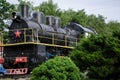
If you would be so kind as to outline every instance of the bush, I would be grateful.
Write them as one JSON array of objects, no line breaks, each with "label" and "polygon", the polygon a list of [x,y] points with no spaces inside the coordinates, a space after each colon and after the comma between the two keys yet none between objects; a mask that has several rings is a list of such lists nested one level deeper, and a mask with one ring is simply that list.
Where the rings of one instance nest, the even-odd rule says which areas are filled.
[{"label": "bush", "polygon": [[120,40],[117,38],[111,37],[113,36],[98,35],[96,36],[91,36],[90,38],[84,39],[80,42],[78,46],[72,51],[71,58],[75,63],[81,70],[82,71],[83,71],[87,70],[88,72],[88,76],[89,78],[102,79],[100,80],[104,79],[107,80],[111,79],[115,79],[115,80],[120,78],[120,47],[119,43],[120,45]]},{"label": "bush", "polygon": [[82,73],[80,73],[78,68],[76,66],[71,60],[70,58],[66,57],[56,57],[53,59],[51,59],[44,63],[40,65],[38,66],[40,67],[37,67],[32,71],[33,73],[31,77],[31,80],[83,80],[83,78]]}]

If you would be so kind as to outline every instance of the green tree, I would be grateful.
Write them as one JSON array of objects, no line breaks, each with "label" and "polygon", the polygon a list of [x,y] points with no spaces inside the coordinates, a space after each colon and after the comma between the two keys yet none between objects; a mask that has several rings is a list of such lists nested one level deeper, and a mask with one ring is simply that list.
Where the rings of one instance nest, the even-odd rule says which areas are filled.
[{"label": "green tree", "polygon": [[6,29],[4,28],[9,27],[4,23],[4,19],[5,20],[12,18],[9,16],[13,16],[11,14],[15,8],[15,6],[7,2],[5,1],[7,0],[0,0],[0,31]]},{"label": "green tree", "polygon": [[61,14],[61,12],[56,3],[55,5],[52,0],[48,0],[48,2],[42,2],[39,6],[35,7],[35,10],[43,12],[46,16],[47,15],[60,16]]},{"label": "green tree", "polygon": [[67,25],[69,22],[73,21],[73,17],[74,19],[76,15],[76,12],[74,10],[70,9],[66,11],[63,11],[61,16],[60,17],[62,22],[60,23],[64,26]]},{"label": "green tree", "polygon": [[87,16],[85,11],[84,10],[84,9],[80,10],[77,11],[72,19],[72,22],[75,22],[80,24],[84,26],[88,26],[86,24],[87,20],[86,22],[87,18]]},{"label": "green tree", "polygon": [[82,73],[80,73],[78,68],[76,66],[71,60],[70,58],[66,57],[56,57],[53,59],[51,59],[44,63],[40,65],[38,65],[40,66],[36,68],[31,72],[33,72],[31,78],[31,80],[83,80],[83,78]]},{"label": "green tree", "polygon": [[120,31],[120,23],[116,21],[111,21],[107,23],[107,28],[109,29],[108,32],[111,36],[112,34],[112,32],[119,31]]},{"label": "green tree", "polygon": [[[81,40],[81,41],[77,47],[72,51],[71,58],[80,69],[80,70],[85,71],[86,69],[88,73],[88,77],[90,78],[101,79],[109,80],[110,79],[116,79],[114,80],[120,79],[120,62],[119,64],[120,60],[120,40],[118,38],[110,36],[100,35],[96,35],[98,36],[92,36],[89,38]],[[114,36],[117,36],[117,34],[114,34]]]},{"label": "green tree", "polygon": [[93,15],[89,15],[86,20],[86,25],[91,27],[95,29],[96,30],[98,34],[107,34],[105,33],[109,31],[106,29],[106,27],[105,19],[102,15],[98,15],[98,17],[96,17],[96,16],[92,14]]}]

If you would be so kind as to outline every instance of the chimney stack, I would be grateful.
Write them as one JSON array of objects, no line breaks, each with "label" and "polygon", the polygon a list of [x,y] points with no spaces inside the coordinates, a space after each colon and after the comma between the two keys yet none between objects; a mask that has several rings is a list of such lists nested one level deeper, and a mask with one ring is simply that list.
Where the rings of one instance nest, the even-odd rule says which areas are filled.
[{"label": "chimney stack", "polygon": [[28,18],[29,16],[29,6],[25,4],[21,4],[20,7],[20,11],[22,18]]},{"label": "chimney stack", "polygon": [[34,12],[33,15],[33,20],[39,23],[40,24],[45,24],[45,17],[43,13],[41,12]]},{"label": "chimney stack", "polygon": [[55,18],[54,22],[55,20],[54,24],[55,22],[55,27],[58,28],[60,28],[61,24],[61,22],[60,18],[56,17]]},{"label": "chimney stack", "polygon": [[55,25],[54,20],[54,16],[46,16],[46,24],[52,26],[54,26]]}]

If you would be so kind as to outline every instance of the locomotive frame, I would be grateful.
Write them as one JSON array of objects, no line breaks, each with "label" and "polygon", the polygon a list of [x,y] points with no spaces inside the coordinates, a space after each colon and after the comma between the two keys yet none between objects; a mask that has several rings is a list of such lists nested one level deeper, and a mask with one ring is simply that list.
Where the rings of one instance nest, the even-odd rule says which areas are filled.
[{"label": "locomotive frame", "polygon": [[4,68],[6,69],[5,74],[10,75],[23,74],[30,73],[32,70],[34,68],[43,62],[47,61],[48,59],[52,58],[57,55],[58,56],[65,56],[69,55],[69,51],[75,47],[80,40],[81,36],[81,34],[90,33],[96,34],[97,33],[93,30],[88,28],[83,27],[80,25],[76,23],[71,23],[66,26],[63,28],[60,27],[60,19],[52,16],[46,16],[46,25],[44,22],[44,17],[45,17],[43,13],[37,12],[33,13],[33,14],[32,18],[29,18],[28,11],[28,5],[21,5],[21,15],[15,15],[15,13],[13,13],[13,18],[12,23],[9,28],[9,30],[7,33],[8,37],[5,43],[3,40],[4,34],[5,32],[0,32],[0,48],[3,47],[4,47],[3,54],[3,58],[0,57],[0,64],[3,64]]}]

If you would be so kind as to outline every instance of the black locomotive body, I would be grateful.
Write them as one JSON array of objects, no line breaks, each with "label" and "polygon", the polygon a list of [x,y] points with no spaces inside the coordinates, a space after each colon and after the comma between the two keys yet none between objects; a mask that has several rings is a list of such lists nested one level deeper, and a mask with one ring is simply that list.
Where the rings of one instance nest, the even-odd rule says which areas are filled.
[{"label": "black locomotive body", "polygon": [[[4,54],[4,67],[8,69],[29,68],[28,69],[29,72],[35,67],[39,64],[45,61],[51,57],[53,57],[56,55],[60,56],[67,55],[68,55],[70,49],[66,46],[70,46],[71,45],[71,41],[76,43],[80,37],[80,35],[86,32],[92,33],[96,33],[92,30],[87,28],[85,28],[80,25],[76,23],[71,23],[65,27],[63,28],[61,28],[60,23],[60,19],[52,16],[46,16],[46,18],[42,12],[34,12],[32,16],[33,17],[29,17],[28,11],[29,7],[26,5],[21,5],[21,8],[20,15],[13,13],[13,19],[12,23],[9,28],[9,41],[8,43],[12,45],[5,46],[4,49],[3,56]],[[16,74],[18,73],[13,73]]]}]

